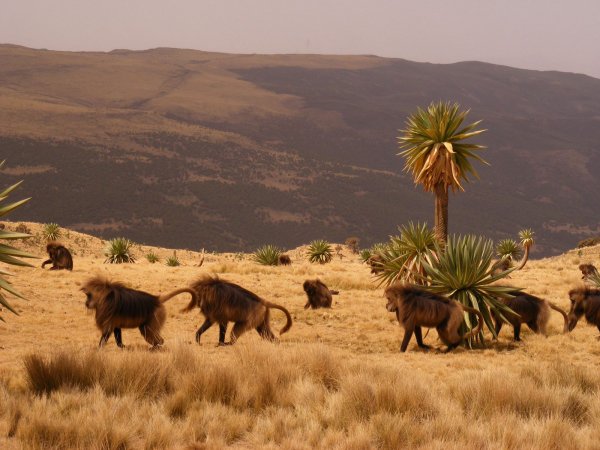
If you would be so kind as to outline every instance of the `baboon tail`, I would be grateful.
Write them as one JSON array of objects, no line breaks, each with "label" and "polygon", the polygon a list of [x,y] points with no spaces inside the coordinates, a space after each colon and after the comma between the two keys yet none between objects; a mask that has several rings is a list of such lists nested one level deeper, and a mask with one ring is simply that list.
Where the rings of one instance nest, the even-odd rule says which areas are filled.
[{"label": "baboon tail", "polygon": [[564,310],[554,304],[550,302],[548,302],[549,307],[554,310],[557,311],[563,316],[564,320],[564,324],[563,333],[567,333],[568,331],[568,322],[569,322],[567,314]]},{"label": "baboon tail", "polygon": [[481,312],[473,308],[463,305],[462,306],[463,310],[475,314],[478,318],[478,322],[476,327],[468,333],[464,335],[463,339],[470,339],[470,338],[479,334],[482,328],[484,321],[483,314],[482,316]]},{"label": "baboon tail", "polygon": [[269,302],[265,302],[265,303],[268,308],[272,308],[277,309],[283,311],[286,316],[287,320],[287,322],[285,326],[280,330],[280,334],[282,334],[286,332],[291,328],[292,324],[292,318],[288,310],[282,306]]},{"label": "baboon tail", "polygon": [[188,288],[181,288],[159,296],[159,302],[163,303],[176,296],[182,293],[190,293],[192,297],[190,304],[182,311],[185,312],[189,311],[194,308],[198,302],[198,295],[194,289]]}]

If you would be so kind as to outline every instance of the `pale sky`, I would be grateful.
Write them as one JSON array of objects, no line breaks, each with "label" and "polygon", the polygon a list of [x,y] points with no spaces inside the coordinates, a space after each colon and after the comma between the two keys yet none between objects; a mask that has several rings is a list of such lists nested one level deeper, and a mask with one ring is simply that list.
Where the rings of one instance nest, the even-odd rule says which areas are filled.
[{"label": "pale sky", "polygon": [[373,54],[422,62],[445,63],[475,60],[522,68],[583,73],[600,78],[600,0],[346,0],[68,0],[0,0],[0,42],[57,50],[85,50],[108,51],[116,48],[143,49],[158,47],[173,47],[239,53]]}]

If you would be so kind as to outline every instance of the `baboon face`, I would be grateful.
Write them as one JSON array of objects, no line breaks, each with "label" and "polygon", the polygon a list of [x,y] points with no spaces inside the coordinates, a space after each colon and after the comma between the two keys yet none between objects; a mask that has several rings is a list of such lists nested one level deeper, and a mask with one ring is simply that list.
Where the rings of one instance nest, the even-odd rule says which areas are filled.
[{"label": "baboon face", "polygon": [[569,332],[573,330],[577,324],[578,320],[584,313],[584,307],[585,293],[580,290],[574,289],[569,292],[571,306],[570,310],[568,314],[568,326]]},{"label": "baboon face", "polygon": [[387,299],[386,309],[390,312],[394,312],[397,311],[398,307],[396,299],[393,293],[389,292],[386,292],[385,295]]},{"label": "baboon face", "polygon": [[316,291],[316,289],[313,283],[307,280],[307,281],[304,282],[303,287],[304,291],[309,295],[314,295]]},{"label": "baboon face", "polygon": [[94,293],[84,288],[80,289],[83,291],[86,296],[86,300],[85,304],[86,308],[91,309],[96,309],[98,305],[97,295],[94,295]]}]

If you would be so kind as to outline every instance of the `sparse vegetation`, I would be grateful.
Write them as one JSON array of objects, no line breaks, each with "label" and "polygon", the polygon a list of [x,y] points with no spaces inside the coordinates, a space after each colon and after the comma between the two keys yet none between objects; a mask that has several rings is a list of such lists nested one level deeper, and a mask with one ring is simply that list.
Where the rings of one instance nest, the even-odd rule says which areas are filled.
[{"label": "sparse vegetation", "polygon": [[176,267],[181,265],[181,264],[179,260],[175,251],[174,251],[172,256],[168,257],[166,261],[166,265],[170,267]]},{"label": "sparse vegetation", "polygon": [[120,238],[115,238],[108,241],[105,253],[106,258],[105,263],[117,264],[126,263],[134,263],[135,259],[132,250],[134,243],[128,239],[122,237]]},{"label": "sparse vegetation", "polygon": [[313,263],[325,264],[330,262],[333,257],[331,246],[327,241],[323,240],[315,240],[310,243],[307,251],[307,255],[310,262]]},{"label": "sparse vegetation", "polygon": [[48,223],[43,226],[42,234],[43,238],[47,241],[55,241],[59,239],[61,235],[61,229],[59,225],[55,223]]},{"label": "sparse vegetation", "polygon": [[584,239],[578,242],[577,247],[578,248],[583,248],[593,246],[600,244],[600,236],[598,237],[592,237]]},{"label": "sparse vegetation", "polygon": [[147,253],[146,256],[147,261],[153,264],[159,262],[160,258],[159,257],[154,251],[151,251]]},{"label": "sparse vegetation", "polygon": [[268,265],[275,266],[279,264],[279,258],[282,253],[282,250],[276,246],[268,244],[270,245],[265,245],[256,250],[253,255],[252,260],[257,263],[263,265]]},{"label": "sparse vegetation", "polygon": [[345,244],[348,248],[353,254],[358,254],[359,252],[359,238],[357,237],[350,237],[345,240]]},{"label": "sparse vegetation", "polygon": [[464,126],[462,124],[469,111],[459,111],[460,106],[456,103],[440,102],[430,104],[426,110],[418,108],[416,113],[409,116],[406,122],[406,127],[399,138],[401,152],[399,154],[406,159],[404,170],[413,174],[415,184],[421,184],[426,191],[435,193],[435,233],[438,240],[446,242],[448,229],[448,190],[464,190],[462,182],[468,182],[467,174],[478,175],[471,164],[471,158],[486,163],[476,152],[484,148],[480,145],[461,142],[485,131],[475,129],[481,121]]},{"label": "sparse vegetation", "polygon": [[523,255],[523,250],[515,240],[511,239],[503,239],[497,244],[496,248],[496,252],[497,256],[501,259],[506,259],[511,262],[517,260],[521,259]]}]

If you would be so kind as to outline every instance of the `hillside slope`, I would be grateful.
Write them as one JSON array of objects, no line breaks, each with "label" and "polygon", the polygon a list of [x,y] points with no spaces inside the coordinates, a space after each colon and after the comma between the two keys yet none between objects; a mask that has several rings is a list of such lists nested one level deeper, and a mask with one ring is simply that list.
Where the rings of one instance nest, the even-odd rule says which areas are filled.
[{"label": "hillside slope", "polygon": [[590,206],[600,201],[600,184],[595,175],[600,166],[600,80],[576,74],[530,71],[474,62],[437,65],[368,56],[266,55],[232,55],[173,49],[95,53],[57,52],[2,45],[0,49],[0,156],[9,160],[3,176],[7,183],[26,178],[21,192],[35,199],[14,216],[18,219],[51,221],[109,238],[123,234],[139,242],[197,249],[248,250],[267,242],[292,247],[319,237],[340,241],[357,234],[365,245],[383,240],[406,220],[432,220],[433,201],[403,173],[395,139],[408,114],[435,99],[451,99],[471,109],[470,120],[483,119],[488,132],[481,136],[491,167],[478,167],[482,179],[468,186],[466,193],[450,198],[450,231],[485,234],[495,239],[515,235],[520,228],[531,227],[538,233],[538,254],[555,254],[600,231],[597,213]]}]

